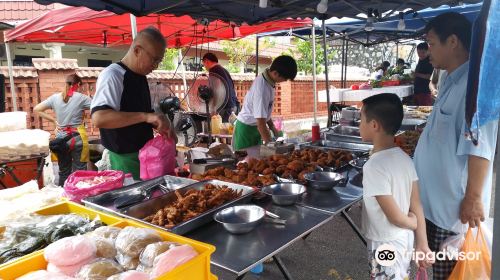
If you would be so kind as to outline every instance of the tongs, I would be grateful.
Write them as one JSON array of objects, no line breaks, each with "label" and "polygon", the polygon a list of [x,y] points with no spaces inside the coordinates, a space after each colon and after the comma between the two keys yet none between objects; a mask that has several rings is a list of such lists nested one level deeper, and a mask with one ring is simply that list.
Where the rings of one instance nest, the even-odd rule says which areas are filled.
[{"label": "tongs", "polygon": [[233,162],[236,160],[233,158],[225,158],[221,159],[211,158],[199,158],[197,159],[193,159],[193,163],[196,164],[201,164],[216,163],[220,163]]},{"label": "tongs", "polygon": [[267,221],[265,222],[268,222],[281,225],[286,225],[286,220],[279,218],[281,217],[271,212],[266,210],[265,213],[267,217],[263,218]]}]

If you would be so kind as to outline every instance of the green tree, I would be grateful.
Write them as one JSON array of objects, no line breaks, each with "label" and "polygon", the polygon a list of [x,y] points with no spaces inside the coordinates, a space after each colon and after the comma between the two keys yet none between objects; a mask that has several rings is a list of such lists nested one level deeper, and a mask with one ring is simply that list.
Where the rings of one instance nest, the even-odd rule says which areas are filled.
[{"label": "green tree", "polygon": [[[312,74],[313,65],[312,60],[312,45],[311,41],[307,40],[299,40],[296,44],[296,51],[290,49],[287,53],[297,60],[298,71],[302,71],[306,74]],[[316,73],[319,74],[324,73],[324,59],[323,48],[319,41],[316,45]],[[332,49],[327,47],[328,55],[328,61],[332,61],[336,54],[336,51]],[[292,54],[296,53],[296,55]]]},{"label": "green tree", "polygon": [[240,64],[246,66],[249,60],[255,52],[255,47],[253,43],[248,39],[243,38],[235,41],[222,41],[220,42],[223,48],[223,50],[229,58],[229,62],[228,69],[229,72],[239,72]]},{"label": "green tree", "polygon": [[177,64],[175,62],[177,61],[178,53],[179,50],[174,48],[167,48],[165,51],[164,57],[158,68],[158,69],[163,70],[174,70],[177,68]]}]

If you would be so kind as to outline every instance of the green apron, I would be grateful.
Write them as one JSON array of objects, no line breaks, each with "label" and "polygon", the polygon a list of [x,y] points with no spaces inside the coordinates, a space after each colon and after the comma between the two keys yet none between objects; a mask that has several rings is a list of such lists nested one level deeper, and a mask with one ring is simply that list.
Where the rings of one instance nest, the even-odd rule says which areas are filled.
[{"label": "green apron", "polygon": [[238,120],[235,122],[235,126],[233,136],[233,146],[235,150],[243,149],[262,144],[261,136],[258,130],[257,126],[246,125]]},{"label": "green apron", "polygon": [[140,164],[138,156],[140,154],[137,152],[134,153],[120,154],[109,151],[109,157],[112,170],[120,170],[126,173],[131,173],[135,181],[136,180],[140,180]]}]

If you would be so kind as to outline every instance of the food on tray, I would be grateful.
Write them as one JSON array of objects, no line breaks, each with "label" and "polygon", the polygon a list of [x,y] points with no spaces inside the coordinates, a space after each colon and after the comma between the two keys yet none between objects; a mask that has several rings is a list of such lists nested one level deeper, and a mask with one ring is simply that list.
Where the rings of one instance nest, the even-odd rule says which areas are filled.
[{"label": "food on tray", "polygon": [[173,242],[156,242],[158,243],[153,243],[148,245],[141,254],[140,257],[140,261],[143,266],[148,267],[152,267],[153,265],[154,259],[159,255],[169,250],[170,249],[180,245],[180,244]]},{"label": "food on tray", "polygon": [[151,275],[152,278],[156,278],[172,270],[176,267],[190,260],[198,255],[198,254],[191,246],[187,245],[181,245],[183,246],[178,246],[171,249],[161,254],[155,258]]},{"label": "food on tray", "polygon": [[123,271],[122,267],[119,264],[112,260],[106,259],[97,259],[97,260],[82,267],[76,276],[78,279],[87,280],[106,280],[107,278]]},{"label": "food on tray", "polygon": [[411,156],[413,156],[419,138],[421,134],[421,132],[417,131],[405,131],[404,133],[396,137],[395,141],[398,146],[406,153]]},{"label": "food on tray", "polygon": [[[112,237],[117,231],[115,227],[105,227],[94,233],[64,238],[55,242],[46,248],[43,256],[47,262],[46,270],[33,271],[19,278],[23,280],[68,280],[72,279],[91,280],[128,280],[155,279],[197,256],[197,252],[189,245],[166,241],[154,230],[146,228],[138,228],[129,226],[120,230],[115,243],[112,238],[106,238],[102,236]],[[217,187],[219,191],[215,193],[204,192],[205,198],[211,198],[211,193],[215,197],[226,192],[223,187]]]},{"label": "food on tray", "polygon": [[74,265],[90,258],[91,257],[95,256],[97,250],[95,242],[90,237],[84,236],[76,236],[74,237],[67,237],[57,241],[57,242],[51,244],[45,249],[44,254],[45,259],[49,262],[59,266],[67,266]]},{"label": "food on tray", "polygon": [[92,232],[91,231],[90,235],[103,238],[112,240],[112,241],[114,245],[115,241],[121,230],[121,228],[109,226],[103,226],[96,229]]},{"label": "food on tray", "polygon": [[150,229],[142,228],[138,228],[127,226],[120,232],[116,239],[115,245],[118,251],[123,254],[129,256],[133,258],[138,258],[140,254],[148,244],[158,242],[163,240],[154,230]]},{"label": "food on tray", "polygon": [[192,179],[199,180],[215,179],[223,181],[236,183],[244,185],[260,187],[277,183],[273,175],[275,174],[284,178],[292,178],[297,180],[304,181],[303,175],[308,172],[316,171],[317,167],[332,167],[339,168],[347,164],[352,158],[352,153],[338,150],[332,150],[325,152],[318,149],[308,149],[297,150],[288,155],[280,154],[267,157],[259,160],[254,158],[249,159],[248,161],[239,163],[236,170],[232,170],[222,167],[211,169],[200,175],[193,175]]},{"label": "food on tray", "polygon": [[232,170],[221,166],[209,170],[203,174],[197,174],[192,176],[192,179],[201,181],[202,180],[206,180],[213,179],[240,184],[248,186],[253,186],[258,187],[276,183],[276,182],[272,175],[259,176],[259,174],[252,170],[248,170],[248,168],[239,168],[239,170]]},{"label": "food on tray", "polygon": [[92,257],[76,264],[68,266],[58,266],[52,263],[48,263],[47,267],[47,271],[49,272],[61,274],[70,277],[74,277],[80,270],[83,266],[89,263],[94,260],[95,260],[95,257]]},{"label": "food on tray", "polygon": [[149,275],[149,274],[143,272],[132,270],[128,270],[130,271],[123,272],[119,274],[114,275],[106,279],[109,280],[149,280],[151,279]]},{"label": "food on tray", "polygon": [[236,199],[242,195],[242,190],[238,191],[232,189],[225,185],[221,186],[210,184],[206,184],[202,190],[189,189],[183,196],[177,189],[175,193],[178,199],[170,205],[166,205],[163,209],[158,210],[155,214],[149,216],[143,219],[150,223],[168,228],[173,227],[178,224],[193,218],[204,212],[217,207],[229,201]]},{"label": "food on tray", "polygon": [[101,237],[95,237],[92,239],[94,239],[96,247],[96,255],[97,257],[108,258],[114,258],[117,253],[117,249],[116,251],[114,244],[114,241],[110,239],[106,239]]},{"label": "food on tray", "polygon": [[102,225],[100,220],[89,221],[88,219],[74,214],[64,215],[51,215],[45,216],[32,214],[18,219],[17,222],[6,227],[5,232],[0,240],[0,264],[1,264],[41,249],[58,240],[66,237],[89,232]]},{"label": "food on tray", "polygon": [[423,113],[424,113],[428,114],[432,112],[433,106],[419,106],[415,109],[417,110]]},{"label": "food on tray", "polygon": [[45,270],[37,270],[24,275],[23,276],[16,279],[17,280],[44,280],[48,279],[53,280],[74,280],[74,278],[58,273],[49,272]]},{"label": "food on tray", "polygon": [[127,270],[131,270],[136,269],[139,265],[140,264],[139,257],[132,257],[125,255],[121,253],[119,253],[116,255],[116,259],[119,264],[124,268]]}]

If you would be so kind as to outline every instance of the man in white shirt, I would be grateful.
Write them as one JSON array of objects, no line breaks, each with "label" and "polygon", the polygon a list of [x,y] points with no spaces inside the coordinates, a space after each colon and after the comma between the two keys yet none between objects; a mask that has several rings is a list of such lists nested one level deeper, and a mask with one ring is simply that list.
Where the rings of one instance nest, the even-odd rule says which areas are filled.
[{"label": "man in white shirt", "polygon": [[271,66],[255,79],[250,89],[245,97],[241,111],[238,116],[235,126],[233,138],[233,145],[236,150],[242,149],[258,145],[262,142],[267,143],[271,141],[270,129],[276,137],[278,132],[274,125],[271,117],[275,93],[275,89],[276,83],[294,79],[297,73],[297,65],[294,59],[289,56],[282,55],[273,60]]}]

